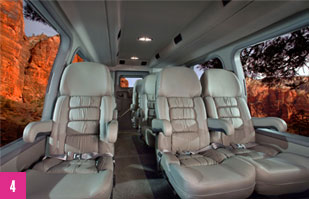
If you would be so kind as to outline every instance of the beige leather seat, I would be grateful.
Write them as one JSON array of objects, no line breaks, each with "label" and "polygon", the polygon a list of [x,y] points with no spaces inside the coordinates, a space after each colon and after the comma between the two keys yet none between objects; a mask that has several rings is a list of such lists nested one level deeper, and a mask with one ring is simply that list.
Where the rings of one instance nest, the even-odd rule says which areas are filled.
[{"label": "beige leather seat", "polygon": [[160,164],[169,181],[177,193],[182,198],[246,198],[252,193],[255,185],[255,169],[251,164],[236,156],[228,158],[219,162],[215,161],[216,150],[206,150],[209,146],[209,133],[207,127],[207,117],[203,101],[201,97],[201,86],[197,76],[191,69],[183,67],[174,67],[163,69],[158,75],[156,93],[157,97],[156,102],[156,109],[157,119],[152,119],[152,126],[154,131],[160,131],[158,138],[157,149],[160,153],[161,159]]},{"label": "beige leather seat", "polygon": [[130,107],[131,111],[131,119],[133,128],[137,128],[136,129],[140,127],[139,121],[140,123],[140,119],[141,120],[139,111],[142,95],[143,80],[141,79],[135,82],[133,89],[132,99],[132,103]]},{"label": "beige leather seat", "polygon": [[280,151],[280,149],[273,146],[255,143],[255,132],[254,127],[265,127],[269,126],[275,128],[280,131],[286,131],[286,123],[279,118],[252,118],[245,100],[242,96],[240,83],[237,77],[231,72],[221,69],[211,69],[206,71],[201,78],[202,89],[202,93],[206,108],[208,117],[222,119],[230,122],[233,126],[235,130],[234,135],[227,135],[217,132],[211,133],[211,141],[217,143],[221,143],[228,147],[229,150],[235,154],[245,157],[256,167],[256,186],[255,190],[260,194],[275,195],[298,192],[304,191],[309,188],[309,159],[299,155]]},{"label": "beige leather seat", "polygon": [[156,74],[150,74],[144,78],[143,84],[141,108],[142,112],[141,129],[142,136],[148,146],[154,147],[155,145],[155,135],[152,131],[152,120],[156,117],[155,112],[155,103],[156,95],[155,97],[156,79]]},{"label": "beige leather seat", "polygon": [[114,144],[117,138],[118,128],[118,123],[114,117],[116,110],[115,100],[113,94],[113,82],[109,70],[106,66],[99,64],[86,62],[72,64],[66,67],[62,76],[60,86],[60,95],[57,100],[54,110],[53,119],[49,121],[33,122],[27,125],[24,131],[24,140],[27,142],[33,142],[37,134],[41,132],[51,132],[48,138],[46,150],[46,158],[27,171],[27,198],[109,198],[113,187],[113,164]]}]

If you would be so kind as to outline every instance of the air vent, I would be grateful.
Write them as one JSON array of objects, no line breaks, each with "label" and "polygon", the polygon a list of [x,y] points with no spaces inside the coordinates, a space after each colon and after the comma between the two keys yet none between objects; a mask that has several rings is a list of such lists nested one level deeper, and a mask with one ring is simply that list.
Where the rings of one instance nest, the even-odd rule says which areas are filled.
[{"label": "air vent", "polygon": [[225,6],[232,1],[230,0],[222,0],[223,6]]},{"label": "air vent", "polygon": [[120,59],[119,64],[124,65],[125,64],[125,60],[121,60]]},{"label": "air vent", "polygon": [[158,52],[155,56],[156,59],[159,59],[160,57],[159,53]]},{"label": "air vent", "polygon": [[121,28],[118,33],[117,40],[118,38],[118,41],[121,36]]},{"label": "air vent", "polygon": [[178,34],[174,39],[174,43],[177,44],[181,41],[182,41],[182,38],[181,34]]},{"label": "air vent", "polygon": [[141,64],[143,66],[147,65],[147,62],[146,61],[142,61]]}]

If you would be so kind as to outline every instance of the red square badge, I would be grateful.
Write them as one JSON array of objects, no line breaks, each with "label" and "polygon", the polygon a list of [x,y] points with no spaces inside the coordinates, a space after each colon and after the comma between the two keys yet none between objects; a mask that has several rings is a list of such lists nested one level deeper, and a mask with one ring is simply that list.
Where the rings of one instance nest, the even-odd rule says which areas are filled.
[{"label": "red square badge", "polygon": [[26,173],[24,172],[0,172],[0,197],[4,199],[26,199]]}]

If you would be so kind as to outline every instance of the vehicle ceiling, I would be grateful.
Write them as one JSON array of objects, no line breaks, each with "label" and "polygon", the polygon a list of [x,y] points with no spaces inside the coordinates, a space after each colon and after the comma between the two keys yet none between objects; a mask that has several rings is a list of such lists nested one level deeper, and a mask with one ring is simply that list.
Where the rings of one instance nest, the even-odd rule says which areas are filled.
[{"label": "vehicle ceiling", "polygon": [[[223,5],[222,1],[51,1],[41,2],[46,5],[53,4],[53,8],[57,10],[57,18],[54,19],[62,26],[66,26],[66,29],[79,38],[82,48],[90,55],[92,60],[98,62],[111,66],[118,65],[120,60],[124,60],[126,65],[140,65],[142,61],[147,61],[146,67],[161,67],[172,64],[177,65],[187,63],[206,54],[265,28],[283,19],[305,10],[309,8],[307,1],[290,1],[278,1],[274,2],[258,1],[232,1],[225,6]],[[141,36],[148,36],[154,40],[148,43],[144,43],[137,40]],[[180,33],[183,40],[176,45],[173,39]],[[131,56],[136,56],[140,58],[139,60],[130,60]],[[117,37],[121,29],[120,38]],[[155,58],[158,53],[160,58]]]}]

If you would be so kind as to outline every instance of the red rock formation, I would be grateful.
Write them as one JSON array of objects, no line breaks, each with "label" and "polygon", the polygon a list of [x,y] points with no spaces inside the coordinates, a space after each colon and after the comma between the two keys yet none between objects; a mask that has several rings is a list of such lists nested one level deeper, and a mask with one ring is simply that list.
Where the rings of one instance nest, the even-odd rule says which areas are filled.
[{"label": "red rock formation", "polygon": [[[308,122],[309,118],[305,117],[302,117],[305,113],[309,114],[309,93],[307,89],[308,81],[302,87],[303,89],[294,90],[287,87],[269,87],[258,80],[246,79],[247,86],[248,98],[248,103],[251,113],[252,117],[257,117],[274,116],[279,117],[285,120],[289,125],[289,131],[295,132],[290,125],[295,124],[295,118],[299,118],[301,115],[302,120],[297,122]],[[307,128],[306,132],[300,132],[308,136],[309,136],[309,131]],[[309,77],[304,77],[304,79],[309,79]]]},{"label": "red rock formation", "polygon": [[0,2],[1,10],[1,17],[0,46],[1,44],[0,55],[1,65],[0,72],[1,76],[0,81],[0,96],[3,96],[7,99],[15,101],[31,102],[31,101],[39,99],[45,96],[45,91],[51,68],[57,53],[60,41],[60,36],[48,37],[45,35],[26,37],[24,31],[23,6],[23,0],[9,1],[4,0]]},{"label": "red rock formation", "polygon": [[73,57],[72,63],[83,62],[84,60],[77,54],[75,54],[74,59]]},{"label": "red rock formation", "polygon": [[0,81],[0,95],[13,100],[18,101],[22,101],[22,94],[24,83],[24,68],[26,67],[27,63],[30,53],[27,46],[28,46],[27,39],[24,34],[23,5],[22,0],[11,1],[5,0],[0,2],[0,57],[1,63],[0,72],[1,76]]},{"label": "red rock formation", "polygon": [[25,69],[25,77],[23,91],[23,100],[26,102],[31,102],[31,101],[43,98],[45,95],[45,91],[51,69],[58,51],[58,49],[60,42],[60,36],[48,37],[44,35],[29,37],[30,44],[34,40],[38,41],[34,45],[30,50],[31,57],[27,66]]}]

